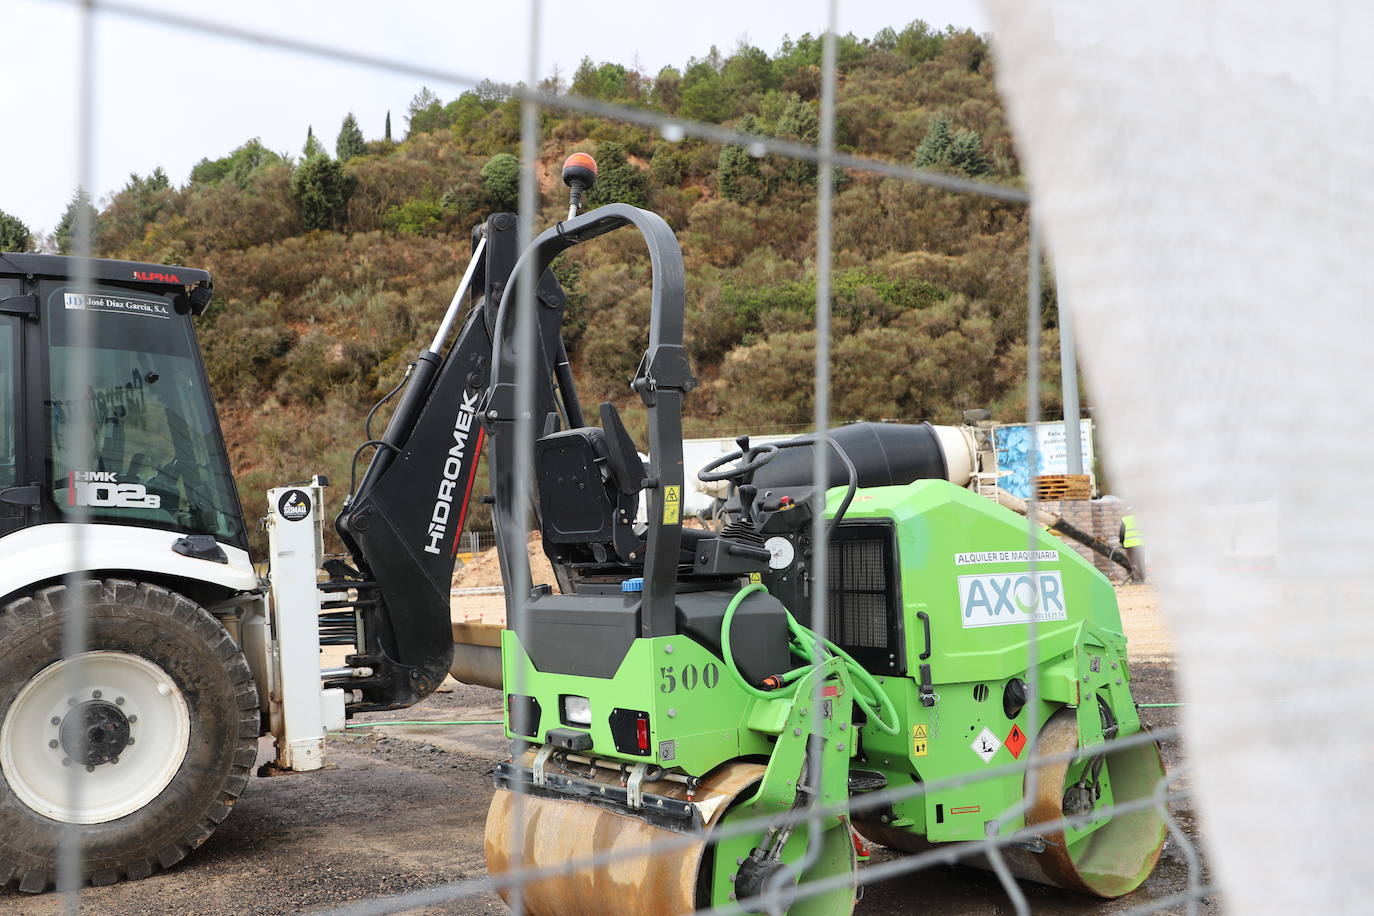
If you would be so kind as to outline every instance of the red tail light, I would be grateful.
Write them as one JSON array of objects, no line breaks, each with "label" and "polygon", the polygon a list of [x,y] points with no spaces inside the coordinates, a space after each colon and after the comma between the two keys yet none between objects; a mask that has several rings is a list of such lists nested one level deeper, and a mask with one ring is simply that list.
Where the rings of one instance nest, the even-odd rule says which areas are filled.
[{"label": "red tail light", "polygon": [[649,753],[649,722],[646,718],[636,720],[636,734],[638,749],[644,753]]}]

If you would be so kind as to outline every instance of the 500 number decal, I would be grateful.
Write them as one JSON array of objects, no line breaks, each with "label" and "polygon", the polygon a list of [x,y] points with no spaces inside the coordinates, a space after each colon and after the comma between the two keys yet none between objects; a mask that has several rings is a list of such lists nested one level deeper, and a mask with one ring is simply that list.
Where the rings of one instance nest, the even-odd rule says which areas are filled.
[{"label": "500 number decal", "polygon": [[700,685],[706,689],[713,689],[718,685],[720,677],[719,667],[714,663],[708,663],[700,669],[694,664],[685,665],[676,675],[673,666],[660,667],[660,692],[674,693],[680,685],[683,690],[692,691]]}]

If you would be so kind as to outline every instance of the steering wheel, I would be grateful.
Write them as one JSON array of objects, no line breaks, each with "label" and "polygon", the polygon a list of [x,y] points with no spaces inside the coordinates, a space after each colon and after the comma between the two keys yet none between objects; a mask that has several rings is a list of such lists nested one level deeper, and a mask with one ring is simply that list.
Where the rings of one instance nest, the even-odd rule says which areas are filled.
[{"label": "steering wheel", "polygon": [[[698,472],[698,479],[703,482],[729,481],[738,482],[745,480],[748,476],[770,462],[777,454],[779,450],[775,445],[766,444],[750,448],[747,453],[741,450],[727,454],[709,463]],[[744,463],[724,471],[715,470],[728,463],[748,458]]]}]

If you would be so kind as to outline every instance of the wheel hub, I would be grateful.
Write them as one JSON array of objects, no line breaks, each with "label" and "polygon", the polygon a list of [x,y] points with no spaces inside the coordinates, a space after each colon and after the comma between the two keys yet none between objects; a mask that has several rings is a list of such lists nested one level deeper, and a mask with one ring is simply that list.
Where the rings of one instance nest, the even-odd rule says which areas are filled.
[{"label": "wheel hub", "polygon": [[130,721],[116,704],[93,698],[74,707],[63,717],[59,727],[58,740],[67,757],[75,762],[89,767],[118,762],[119,756],[130,743],[131,731]]},{"label": "wheel hub", "polygon": [[140,810],[167,787],[186,758],[192,729],[186,697],[165,669],[138,654],[115,650],[96,650],[59,660],[33,675],[0,714],[0,772],[19,803],[39,815],[64,823],[93,824],[109,822]]}]

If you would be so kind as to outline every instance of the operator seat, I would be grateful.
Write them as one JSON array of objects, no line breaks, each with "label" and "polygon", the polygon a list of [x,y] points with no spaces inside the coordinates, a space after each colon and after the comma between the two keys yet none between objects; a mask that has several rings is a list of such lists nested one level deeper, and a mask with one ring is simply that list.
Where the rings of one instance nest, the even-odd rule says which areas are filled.
[{"label": "operator seat", "polygon": [[[642,566],[646,542],[634,528],[641,492],[644,487],[647,471],[615,407],[608,402],[600,404],[601,427],[581,427],[550,433],[537,440],[535,460],[540,523],[546,552],[554,562],[617,566]],[[690,565],[695,544],[704,533],[684,528],[682,562]]]}]

